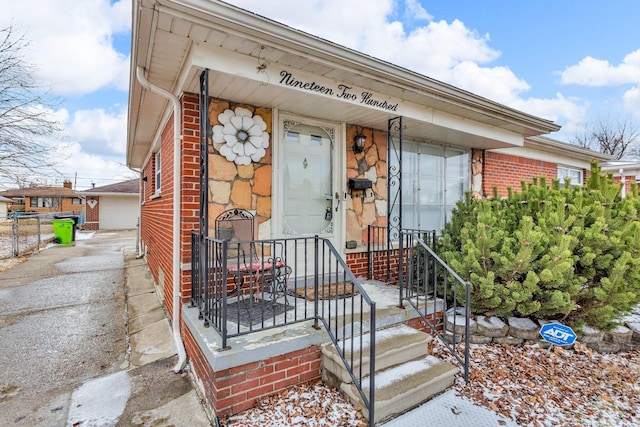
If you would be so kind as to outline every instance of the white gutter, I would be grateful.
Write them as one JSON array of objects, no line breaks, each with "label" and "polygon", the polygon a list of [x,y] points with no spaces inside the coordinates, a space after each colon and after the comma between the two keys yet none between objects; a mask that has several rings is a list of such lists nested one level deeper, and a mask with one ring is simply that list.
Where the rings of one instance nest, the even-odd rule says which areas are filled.
[{"label": "white gutter", "polygon": [[174,144],[173,148],[174,156],[174,164],[173,173],[174,175],[173,186],[173,268],[172,272],[173,282],[173,299],[172,322],[173,335],[179,358],[177,363],[173,370],[177,373],[181,371],[185,365],[187,356],[180,332],[180,308],[181,304],[180,281],[180,213],[181,192],[180,188],[181,166],[180,162],[181,144],[181,106],[177,97],[171,93],[161,88],[150,83],[144,75],[143,67],[137,66],[136,71],[136,75],[138,80],[143,87],[164,97],[173,103],[174,125]]}]

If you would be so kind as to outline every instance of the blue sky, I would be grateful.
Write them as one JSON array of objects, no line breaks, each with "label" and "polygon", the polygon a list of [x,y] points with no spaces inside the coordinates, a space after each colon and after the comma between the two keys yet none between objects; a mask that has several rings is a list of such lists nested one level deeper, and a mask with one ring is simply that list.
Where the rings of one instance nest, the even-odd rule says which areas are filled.
[{"label": "blue sky", "polygon": [[[551,137],[566,141],[594,120],[607,119],[640,121],[640,2],[633,0],[594,1],[560,0],[513,1],[501,0],[303,0],[229,0],[230,3],[313,34],[426,75],[526,112],[556,121],[563,129]],[[60,175],[47,171],[32,180],[42,184],[58,185],[65,179],[71,179],[81,191],[93,183],[99,186],[135,177],[135,173],[125,167],[127,89],[128,83],[131,15],[131,0],[0,0],[0,29],[11,25],[31,42],[24,58],[36,66],[38,83],[56,96],[60,102],[50,114],[63,124],[64,132],[54,144],[64,144],[66,155],[60,159]],[[0,188],[13,186],[0,177]]]}]

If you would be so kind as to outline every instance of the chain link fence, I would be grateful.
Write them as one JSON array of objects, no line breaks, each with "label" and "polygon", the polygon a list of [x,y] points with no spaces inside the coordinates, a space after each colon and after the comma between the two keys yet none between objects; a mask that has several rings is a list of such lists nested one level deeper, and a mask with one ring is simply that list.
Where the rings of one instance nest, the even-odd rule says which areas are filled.
[{"label": "chain link fence", "polygon": [[21,256],[36,251],[54,239],[54,231],[52,221],[56,218],[51,214],[42,214],[40,215],[29,215],[17,216],[4,220],[0,220],[0,259],[4,259],[8,258]]}]

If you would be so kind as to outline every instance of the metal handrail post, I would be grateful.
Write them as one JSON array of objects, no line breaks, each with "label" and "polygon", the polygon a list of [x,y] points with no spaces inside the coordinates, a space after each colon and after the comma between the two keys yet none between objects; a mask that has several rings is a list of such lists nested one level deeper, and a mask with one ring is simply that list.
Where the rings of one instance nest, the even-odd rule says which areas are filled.
[{"label": "metal handrail post", "polygon": [[227,275],[227,264],[228,242],[227,240],[222,241],[222,242],[222,270],[220,278],[221,283],[220,284],[222,288],[220,293],[222,294],[222,323],[221,327],[222,341],[222,349],[227,349],[227,338],[228,333],[227,328],[227,283],[226,279]]},{"label": "metal handrail post", "polygon": [[374,427],[375,411],[375,357],[376,353],[375,342],[376,328],[374,327],[376,324],[376,303],[372,301],[370,310],[371,316],[370,341],[370,351],[369,358],[370,362],[369,383],[370,388],[369,391],[369,426]]},{"label": "metal handrail post", "polygon": [[471,283],[466,281],[466,290],[465,295],[466,299],[465,310],[465,323],[466,321],[465,330],[465,352],[464,356],[465,360],[464,367],[464,377],[465,383],[469,383],[469,364],[470,352],[469,348],[470,326],[470,320],[471,312],[470,305],[471,291],[470,293]]},{"label": "metal handrail post", "polygon": [[315,234],[314,239],[314,252],[315,250],[314,259],[314,328],[319,329],[318,320],[319,320],[318,311],[319,313],[318,293],[319,271],[319,236]]},{"label": "metal handrail post", "polygon": [[398,266],[398,272],[399,294],[399,299],[398,308],[404,308],[403,301],[404,275],[404,244],[403,233],[400,228],[398,236],[399,243]]}]

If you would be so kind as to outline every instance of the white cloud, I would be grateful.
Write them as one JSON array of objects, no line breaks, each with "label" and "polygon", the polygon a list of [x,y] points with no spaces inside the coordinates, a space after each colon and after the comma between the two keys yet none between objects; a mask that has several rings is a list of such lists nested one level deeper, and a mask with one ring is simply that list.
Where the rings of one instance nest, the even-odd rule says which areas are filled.
[{"label": "white cloud", "polygon": [[618,65],[612,65],[609,61],[593,58],[589,56],[582,59],[578,64],[570,66],[560,73],[562,84],[575,84],[589,86],[605,86],[618,85],[632,83],[640,83],[640,48],[624,57],[623,61]]},{"label": "white cloud", "polygon": [[122,156],[123,158],[126,151],[126,129],[127,116],[126,109],[113,113],[108,112],[103,109],[94,109],[92,110],[82,110],[76,111],[67,126],[66,132],[70,140],[75,141],[81,144],[85,151],[92,154],[98,154],[110,156]]},{"label": "white cloud", "polygon": [[[526,98],[531,86],[507,67],[490,65],[502,55],[499,51],[490,46],[490,35],[478,33],[459,20],[447,21],[432,21],[433,17],[415,0],[406,0],[406,11],[430,22],[408,31],[402,22],[394,19],[395,3],[390,0],[370,1],[317,0],[292,9],[288,0],[278,0],[260,3],[250,0],[230,0],[235,4],[271,18],[362,52],[501,103],[548,119],[566,121],[571,128],[571,123],[583,120],[586,104],[572,98],[566,98],[559,94],[554,99]],[[349,7],[350,13],[344,12],[344,7]]]},{"label": "white cloud", "polygon": [[0,17],[0,27],[14,26],[16,33],[24,33],[26,40],[30,41],[27,60],[36,66],[38,76],[42,86],[50,87],[54,93],[65,95],[78,95],[90,93],[102,88],[114,87],[125,91],[128,86],[128,55],[115,51],[112,41],[115,33],[127,31],[130,24],[131,1],[124,0],[110,6],[109,0],[21,0],[3,8],[3,12]]},{"label": "white cloud", "polygon": [[464,61],[457,64],[449,71],[450,75],[449,79],[450,83],[474,93],[508,105],[512,105],[520,101],[519,95],[527,91],[531,88],[524,80],[520,79],[507,67],[482,67],[474,62],[468,61]]},{"label": "white cloud", "polygon": [[[599,87],[616,86],[640,83],[640,48],[625,56],[620,64],[616,65],[612,65],[609,61],[597,59],[590,57],[583,58],[578,64],[570,66],[560,73],[562,83],[566,85],[571,84],[586,86]],[[622,100],[625,110],[633,116],[640,117],[640,93],[637,85],[624,93]]]},{"label": "white cloud", "polygon": [[86,153],[80,143],[74,142],[69,144],[65,148],[65,155],[58,163],[58,170],[63,173],[63,178],[74,182],[77,190],[84,190],[90,188],[92,182],[99,186],[106,185],[134,178],[136,174],[125,166],[124,164],[115,160],[109,160],[99,155]]},{"label": "white cloud", "polygon": [[629,113],[636,117],[640,118],[640,88],[636,86],[633,88],[626,91],[623,97],[625,108]]},{"label": "white cloud", "polygon": [[366,35],[364,43],[359,48],[370,54],[380,58],[405,67],[433,78],[452,83],[452,76],[454,68],[459,64],[464,62],[487,63],[497,59],[501,53],[487,46],[488,36],[482,36],[470,30],[460,21],[454,20],[451,24],[445,21],[431,22],[425,26],[419,27],[407,35],[400,23],[394,22],[388,23],[379,31],[372,32]]},{"label": "white cloud", "polygon": [[406,0],[406,15],[407,13],[406,19],[413,20],[417,19],[422,20],[427,20],[429,21],[433,19],[433,16],[428,13],[420,3],[416,0]]},{"label": "white cloud", "polygon": [[[557,92],[555,98],[531,98],[514,100],[512,107],[536,116],[557,122],[564,121],[560,132],[565,135],[574,133],[583,127],[588,115],[589,103],[575,98],[568,98]],[[553,138],[563,139],[567,138],[554,134]]]}]

